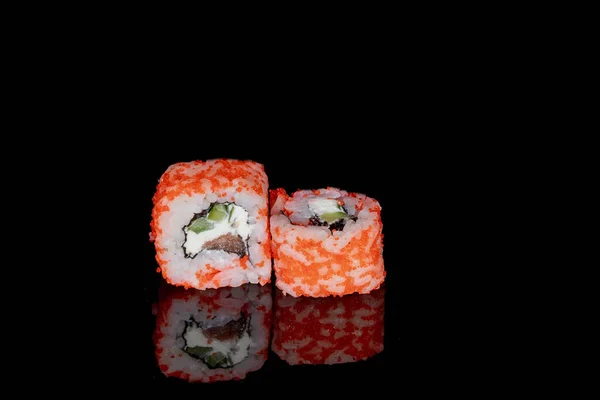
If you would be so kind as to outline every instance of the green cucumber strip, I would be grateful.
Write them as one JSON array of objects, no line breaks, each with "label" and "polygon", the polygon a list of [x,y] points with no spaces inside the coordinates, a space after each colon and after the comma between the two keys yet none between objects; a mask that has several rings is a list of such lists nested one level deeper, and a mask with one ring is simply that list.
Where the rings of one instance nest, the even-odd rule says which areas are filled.
[{"label": "green cucumber strip", "polygon": [[320,218],[328,223],[330,223],[336,220],[343,218],[347,216],[347,214],[343,212],[333,212],[331,213],[326,213],[321,215]]},{"label": "green cucumber strip", "polygon": [[229,217],[228,222],[230,223],[232,222],[231,219],[233,215],[233,210],[234,206],[235,205],[232,204],[228,205],[228,209]]},{"label": "green cucumber strip", "polygon": [[228,213],[227,210],[227,206],[223,204],[217,204],[212,207],[212,208],[207,217],[210,220],[216,221],[220,221],[226,217]]},{"label": "green cucumber strip", "polygon": [[189,230],[196,233],[201,233],[201,232],[209,230],[213,228],[213,223],[209,221],[204,218],[199,218],[194,221],[191,224],[188,228],[188,230]]},{"label": "green cucumber strip", "polygon": [[226,368],[232,364],[230,363],[229,363],[227,358],[224,359],[220,361],[217,365],[217,367],[222,368]]},{"label": "green cucumber strip", "polygon": [[186,348],[186,352],[193,354],[200,357],[203,357],[211,351],[212,351],[212,347],[194,346],[196,347],[188,347]]},{"label": "green cucumber strip", "polygon": [[204,361],[210,366],[214,368],[217,367],[223,367],[227,365],[227,358],[224,354],[220,352],[216,352],[207,357],[206,357]]}]

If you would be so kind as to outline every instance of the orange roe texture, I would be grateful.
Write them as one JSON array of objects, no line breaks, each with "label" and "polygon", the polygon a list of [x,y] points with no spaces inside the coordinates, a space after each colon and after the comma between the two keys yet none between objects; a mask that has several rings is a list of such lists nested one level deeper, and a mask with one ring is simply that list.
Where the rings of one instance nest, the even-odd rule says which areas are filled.
[{"label": "orange roe texture", "polygon": [[[376,223],[365,227],[359,235],[351,240],[339,253],[328,251],[319,240],[297,237],[295,241],[289,242],[285,240],[285,233],[278,227],[273,228],[272,249],[273,257],[276,261],[274,267],[276,275],[276,279],[288,285],[301,295],[320,297],[356,293],[367,293],[372,280],[384,280],[386,274],[383,268],[381,207],[372,207],[369,211],[377,214]],[[376,266],[361,273],[359,280],[368,276],[373,278],[358,285],[353,284],[354,280],[346,275],[353,270],[357,262],[361,266]],[[318,282],[331,279],[335,277],[347,277],[340,285],[345,289],[340,293],[332,293],[326,285]],[[270,195],[273,203],[279,196],[283,196],[286,201],[290,198],[283,189],[271,190]],[[295,252],[300,253],[300,258],[307,260],[306,262],[279,250],[282,245],[289,245]],[[357,211],[364,207],[363,199],[357,199]],[[309,285],[313,290],[312,294],[304,291],[301,285]],[[294,226],[285,228],[288,232],[294,230]],[[333,268],[334,264],[340,268],[336,272]],[[295,284],[296,279],[300,279],[302,284]],[[352,193],[348,195],[357,198],[356,194]],[[316,261],[323,258],[325,261]]]},{"label": "orange roe texture", "polygon": [[[382,288],[363,295],[356,294],[340,297],[314,298],[306,297],[290,298],[278,289],[276,295],[276,308],[272,348],[283,359],[293,364],[316,364],[360,361],[375,355],[383,350],[384,325],[384,289]],[[328,360],[330,356],[340,351],[351,357],[350,361],[335,357]],[[308,342],[303,347],[286,346],[286,343],[299,343]],[[344,312],[340,314],[336,311],[342,308]]]}]

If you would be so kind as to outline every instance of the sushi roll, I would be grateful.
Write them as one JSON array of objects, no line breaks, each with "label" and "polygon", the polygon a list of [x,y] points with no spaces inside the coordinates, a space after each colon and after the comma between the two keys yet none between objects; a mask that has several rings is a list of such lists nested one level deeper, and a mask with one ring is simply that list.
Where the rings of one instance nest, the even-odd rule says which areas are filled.
[{"label": "sushi roll", "polygon": [[153,197],[153,204],[150,239],[154,241],[159,270],[166,281],[174,285],[202,289],[215,288],[227,286],[236,287],[246,283],[258,283],[263,285],[271,281],[271,264],[270,239],[268,227],[268,181],[263,165],[255,162],[224,159],[186,162],[171,165],[161,177]]},{"label": "sushi roll", "polygon": [[384,345],[384,287],[367,294],[356,294],[340,297],[313,298],[285,296],[282,291],[276,289],[276,298],[273,339],[271,346],[271,350],[290,365],[309,364],[337,364],[354,362],[367,359],[383,351]]},{"label": "sushi roll", "polygon": [[168,377],[174,377],[193,382],[209,382],[244,379],[249,372],[259,370],[267,359],[271,321],[272,299],[270,285],[248,284],[233,288],[227,287],[202,291],[182,288],[164,284],[160,289],[155,331],[153,336],[157,361],[160,369]]},{"label": "sushi roll", "polygon": [[290,196],[282,189],[271,190],[270,195],[271,200],[270,223],[275,274],[277,287],[285,293],[295,297],[302,296],[320,297],[334,295],[340,296],[353,293],[367,293],[379,287],[385,279],[381,209],[377,201],[362,194],[348,192],[334,188],[314,190],[300,190]]}]

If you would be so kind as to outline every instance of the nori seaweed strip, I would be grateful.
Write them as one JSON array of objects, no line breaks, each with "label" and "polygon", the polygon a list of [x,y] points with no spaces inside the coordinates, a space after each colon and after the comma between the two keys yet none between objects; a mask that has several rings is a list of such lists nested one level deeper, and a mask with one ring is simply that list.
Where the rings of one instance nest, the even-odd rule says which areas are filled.
[{"label": "nori seaweed strip", "polygon": [[188,224],[181,228],[184,233],[184,240],[182,246],[181,246],[183,250],[184,254],[184,258],[189,258],[194,259],[200,252],[197,253],[192,256],[186,252],[184,245],[187,241],[187,233],[185,229],[189,227],[195,220],[206,217],[208,213],[212,207],[212,203],[211,206],[207,209],[206,209],[199,213],[194,213],[193,217]]}]

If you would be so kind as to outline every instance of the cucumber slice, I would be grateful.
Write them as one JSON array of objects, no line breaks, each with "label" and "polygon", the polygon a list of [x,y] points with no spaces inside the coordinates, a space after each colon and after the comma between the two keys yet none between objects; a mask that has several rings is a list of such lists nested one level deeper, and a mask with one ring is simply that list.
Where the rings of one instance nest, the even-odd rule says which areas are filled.
[{"label": "cucumber slice", "polygon": [[212,207],[212,208],[207,217],[210,220],[216,221],[220,221],[227,217],[228,213],[227,206],[224,204],[217,204]]},{"label": "cucumber slice", "polygon": [[195,233],[201,233],[201,232],[209,230],[213,228],[213,223],[204,218],[199,218],[194,221],[191,224],[187,229]]},{"label": "cucumber slice", "polygon": [[191,354],[195,355],[199,357],[205,357],[212,349],[212,347],[194,346],[196,347],[186,347],[185,351]]},{"label": "cucumber slice", "polygon": [[325,221],[328,223],[330,223],[336,220],[341,219],[347,216],[348,215],[344,212],[340,211],[341,212],[336,212],[321,214],[320,219]]},{"label": "cucumber slice", "polygon": [[214,368],[222,368],[226,367],[228,363],[228,359],[227,358],[224,354],[220,352],[216,352],[207,357],[204,361],[211,367]]},{"label": "cucumber slice", "polygon": [[229,217],[228,222],[230,223],[232,222],[231,218],[232,219],[234,209],[234,205],[232,204],[231,204],[227,206],[228,214],[229,212]]}]

